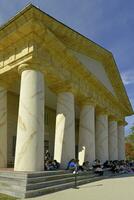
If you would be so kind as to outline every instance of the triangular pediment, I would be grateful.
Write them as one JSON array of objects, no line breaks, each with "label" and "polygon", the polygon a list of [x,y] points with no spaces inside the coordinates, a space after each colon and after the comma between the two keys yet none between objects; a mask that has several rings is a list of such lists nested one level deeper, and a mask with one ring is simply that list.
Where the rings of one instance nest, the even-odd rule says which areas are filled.
[{"label": "triangular pediment", "polygon": [[112,93],[112,95],[116,96],[116,94],[107,74],[102,63],[81,53],[77,52],[73,50],[70,50],[73,55],[87,68],[85,69],[88,69],[101,83],[102,84]]}]

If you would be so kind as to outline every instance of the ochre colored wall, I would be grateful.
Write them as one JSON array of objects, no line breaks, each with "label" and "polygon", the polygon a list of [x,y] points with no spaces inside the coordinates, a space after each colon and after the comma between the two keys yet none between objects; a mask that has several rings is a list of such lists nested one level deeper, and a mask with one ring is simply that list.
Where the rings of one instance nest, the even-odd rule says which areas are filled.
[{"label": "ochre colored wall", "polygon": [[7,148],[7,157],[8,165],[10,166],[11,162],[12,164],[14,159],[13,152],[13,136],[16,136],[17,126],[18,110],[19,96],[13,93],[9,92],[8,91],[7,98],[7,145],[8,143]]}]

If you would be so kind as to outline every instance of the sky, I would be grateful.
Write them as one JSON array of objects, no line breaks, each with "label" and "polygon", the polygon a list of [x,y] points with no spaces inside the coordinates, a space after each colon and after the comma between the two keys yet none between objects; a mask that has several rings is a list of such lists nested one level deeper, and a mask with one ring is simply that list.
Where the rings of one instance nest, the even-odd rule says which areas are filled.
[{"label": "sky", "polygon": [[[24,0],[0,0],[0,24],[4,23],[13,16],[20,10],[24,8],[27,4],[32,3],[37,6],[44,11],[58,20],[69,26],[90,39],[112,52],[114,56],[119,70],[122,78],[130,100],[134,109],[134,95],[133,91],[134,85],[134,44],[133,40],[134,36],[134,0],[30,0],[32,1]],[[130,128],[134,123],[134,116],[125,118],[128,123],[126,127],[126,134],[130,133]]]}]

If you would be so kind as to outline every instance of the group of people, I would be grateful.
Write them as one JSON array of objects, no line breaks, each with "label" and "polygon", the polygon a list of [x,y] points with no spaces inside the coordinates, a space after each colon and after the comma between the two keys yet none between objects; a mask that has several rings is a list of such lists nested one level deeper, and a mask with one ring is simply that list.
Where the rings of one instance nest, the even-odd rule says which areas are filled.
[{"label": "group of people", "polygon": [[[103,175],[104,171],[107,170],[112,172],[113,173],[134,173],[134,161],[127,161],[123,160],[119,161],[118,160],[110,161],[106,161],[103,163],[101,163],[101,161],[97,159],[92,163],[89,163],[89,161],[85,161],[82,165],[79,165],[79,160],[77,159],[72,159],[68,162],[66,170],[69,170],[75,173],[79,171],[91,171],[91,170],[95,173],[99,175]],[[51,157],[49,151],[47,150],[45,154],[45,160],[44,169],[47,170],[56,170],[60,168],[60,163],[59,163],[55,160],[51,159]]]},{"label": "group of people", "polygon": [[80,171],[91,171],[91,169],[95,173],[99,175],[103,175],[105,170],[111,171],[113,173],[134,173],[134,161],[123,161],[125,160],[120,161],[116,160],[112,161],[107,161],[103,163],[99,162],[101,161],[97,159],[92,163],[87,162],[89,161],[84,162],[83,165],[80,166],[79,164],[79,160],[73,159],[69,161],[67,167],[68,170],[72,170],[73,172],[74,173]]},{"label": "group of people", "polygon": [[52,170],[56,170],[60,168],[60,164],[55,160],[51,159],[51,158],[50,154],[48,150],[46,150],[44,162],[44,170],[47,171]]},{"label": "group of people", "polygon": [[113,160],[115,161],[106,161],[103,165],[104,168],[110,168],[113,173],[134,173],[134,161],[129,161],[125,160],[127,161],[123,160],[119,161],[117,160]]}]

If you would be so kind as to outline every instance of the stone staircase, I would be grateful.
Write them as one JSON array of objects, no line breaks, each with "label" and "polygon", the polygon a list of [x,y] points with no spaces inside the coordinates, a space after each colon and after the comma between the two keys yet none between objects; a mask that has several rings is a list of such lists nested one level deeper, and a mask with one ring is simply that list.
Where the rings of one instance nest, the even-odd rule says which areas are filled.
[{"label": "stone staircase", "polygon": [[20,198],[28,198],[42,195],[62,190],[76,186],[75,181],[77,182],[77,186],[83,184],[95,181],[104,178],[104,176],[98,176],[91,171],[89,172],[80,172],[76,175],[66,170],[57,170],[59,171],[55,171],[35,172],[31,173],[21,172],[0,172],[0,193],[3,193],[11,195]]}]

